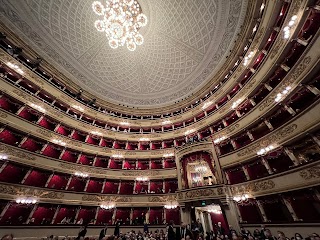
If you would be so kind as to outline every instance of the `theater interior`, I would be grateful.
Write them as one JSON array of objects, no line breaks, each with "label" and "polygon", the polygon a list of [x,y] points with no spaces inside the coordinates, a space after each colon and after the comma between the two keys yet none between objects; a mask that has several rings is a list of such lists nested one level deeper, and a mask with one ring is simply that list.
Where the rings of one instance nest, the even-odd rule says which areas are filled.
[{"label": "theater interior", "polygon": [[59,236],[77,236],[80,226],[88,225],[88,236],[98,236],[103,226],[108,225],[108,234],[112,234],[117,223],[121,222],[121,231],[140,230],[146,223],[151,230],[166,229],[166,224],[173,222],[174,226],[200,221],[205,232],[213,230],[219,221],[225,230],[245,228],[251,231],[265,225],[275,234],[279,229],[291,238],[297,231],[304,236],[320,230],[320,78],[319,55],[320,0],[157,0],[108,0],[99,2],[87,0],[0,0],[0,235],[12,233],[16,239],[39,239],[53,234]]}]

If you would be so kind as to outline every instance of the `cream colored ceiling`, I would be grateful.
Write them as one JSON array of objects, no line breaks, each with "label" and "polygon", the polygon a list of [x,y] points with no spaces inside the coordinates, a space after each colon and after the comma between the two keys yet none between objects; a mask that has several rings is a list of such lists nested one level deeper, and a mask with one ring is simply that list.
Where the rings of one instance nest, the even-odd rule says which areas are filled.
[{"label": "cream colored ceiling", "polygon": [[171,104],[188,96],[203,86],[222,66],[229,52],[232,48],[246,13],[247,0],[139,0],[140,4],[149,21],[148,25],[141,30],[146,42],[134,52],[128,51],[125,47],[114,50],[110,48],[104,35],[96,31],[93,24],[97,17],[91,9],[92,0],[0,0],[0,19],[16,33],[40,55],[76,83],[86,90],[105,100],[125,105],[145,107],[160,106]]}]

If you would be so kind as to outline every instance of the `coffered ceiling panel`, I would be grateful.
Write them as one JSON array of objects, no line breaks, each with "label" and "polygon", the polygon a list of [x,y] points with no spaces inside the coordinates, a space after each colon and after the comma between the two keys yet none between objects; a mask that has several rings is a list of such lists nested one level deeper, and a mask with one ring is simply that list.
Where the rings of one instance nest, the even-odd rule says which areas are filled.
[{"label": "coffered ceiling panel", "polygon": [[8,26],[42,57],[73,81],[89,92],[107,101],[131,106],[148,107],[169,105],[190,95],[201,88],[222,66],[229,52],[233,45],[245,17],[248,0],[139,0],[143,12],[148,18],[148,25],[140,30],[145,40],[143,45],[137,47],[136,51],[131,52],[125,47],[111,49],[104,34],[96,31],[94,24],[97,17],[92,10],[92,0],[0,0],[0,20]]}]

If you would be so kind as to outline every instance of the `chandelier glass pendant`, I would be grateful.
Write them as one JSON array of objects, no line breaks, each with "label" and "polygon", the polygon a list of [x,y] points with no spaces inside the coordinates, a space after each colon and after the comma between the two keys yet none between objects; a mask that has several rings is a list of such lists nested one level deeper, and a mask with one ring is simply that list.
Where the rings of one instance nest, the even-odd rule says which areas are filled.
[{"label": "chandelier glass pendant", "polygon": [[207,173],[208,170],[206,164],[203,162],[199,162],[199,164],[195,167],[195,171],[199,173],[200,174],[205,175],[203,174]]},{"label": "chandelier glass pendant", "polygon": [[105,32],[108,39],[110,47],[114,49],[126,45],[130,51],[134,51],[137,45],[142,45],[144,41],[143,36],[139,32],[140,28],[146,26],[147,22],[147,18],[142,12],[141,8],[139,4],[136,0],[106,0],[104,5],[98,1],[93,2],[92,7],[94,12],[98,15],[104,18],[101,20],[96,20],[94,24],[96,28],[99,32]]}]

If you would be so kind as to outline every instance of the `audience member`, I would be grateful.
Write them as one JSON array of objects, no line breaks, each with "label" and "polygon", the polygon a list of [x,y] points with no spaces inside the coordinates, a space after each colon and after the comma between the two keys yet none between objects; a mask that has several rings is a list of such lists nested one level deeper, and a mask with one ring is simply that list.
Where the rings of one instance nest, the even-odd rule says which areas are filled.
[{"label": "audience member", "polygon": [[107,231],[107,224],[100,232],[98,240],[102,240],[106,235]]}]

